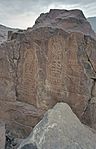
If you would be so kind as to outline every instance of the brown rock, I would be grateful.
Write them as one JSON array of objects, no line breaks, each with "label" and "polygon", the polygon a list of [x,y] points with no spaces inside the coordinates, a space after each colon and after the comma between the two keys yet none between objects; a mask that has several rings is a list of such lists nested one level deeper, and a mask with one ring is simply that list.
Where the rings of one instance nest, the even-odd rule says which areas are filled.
[{"label": "brown rock", "polygon": [[51,9],[49,13],[42,13],[37,19],[35,22],[35,26],[34,24],[33,29],[34,29],[42,27],[47,27],[58,28],[68,32],[81,32],[87,35],[89,35],[96,38],[96,35],[92,29],[90,24],[85,17],[82,11],[77,9],[71,10],[66,10],[62,9],[64,10],[56,9]]},{"label": "brown rock", "polygon": [[[68,103],[80,119],[81,120],[94,128],[96,126],[96,122],[94,119],[94,124],[92,123],[93,119],[91,115],[94,113],[95,115],[95,110],[91,110],[91,100],[93,96],[94,85],[96,76],[96,43],[95,38],[92,38],[94,34],[89,24],[85,18],[82,12],[78,10],[73,11],[69,11],[61,10],[63,11],[56,10],[52,10],[43,17],[47,19],[39,24],[45,24],[43,25],[38,25],[38,21],[34,27],[22,33],[13,34],[11,40],[4,44],[0,48],[0,114],[2,119],[6,121],[7,127],[8,128],[12,127],[12,131],[15,135],[19,134],[19,137],[26,135],[36,124],[41,118],[45,111],[60,101]],[[68,19],[70,23],[69,28],[58,21],[63,27],[63,28],[59,25],[58,27],[53,25],[45,25],[46,21],[50,23],[49,18],[54,17],[55,13],[63,19]],[[76,23],[78,18],[83,21],[84,28],[82,28],[82,25],[78,24],[78,30],[74,29],[72,20]],[[67,13],[71,16],[66,18]],[[43,20],[42,15],[40,20]],[[70,17],[75,18],[75,19],[70,19]],[[91,34],[89,35],[89,29]],[[53,22],[55,21],[53,18]]]},{"label": "brown rock", "polygon": [[32,128],[37,124],[38,120],[39,122],[42,116],[42,112],[43,114],[42,110],[38,109],[35,107],[26,103],[17,101],[10,102],[6,101],[8,102],[1,102],[0,100],[0,119],[5,120],[6,126],[6,130],[9,130],[14,136],[18,138],[22,138],[28,136],[28,135],[32,129]]}]

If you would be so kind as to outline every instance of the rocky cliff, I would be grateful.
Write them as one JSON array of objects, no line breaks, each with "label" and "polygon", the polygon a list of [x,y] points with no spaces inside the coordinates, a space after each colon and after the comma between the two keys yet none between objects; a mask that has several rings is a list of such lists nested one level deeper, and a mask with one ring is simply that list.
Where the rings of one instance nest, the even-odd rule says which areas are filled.
[{"label": "rocky cliff", "polygon": [[57,28],[61,29],[70,33],[71,32],[82,32],[84,34],[89,35],[96,38],[96,34],[95,36],[93,29],[92,31],[91,25],[88,22],[83,13],[83,12],[77,9],[68,11],[69,10],[65,10],[51,9],[49,13],[45,13],[45,14],[43,13],[39,16],[35,22],[35,26],[34,24],[33,29],[39,28],[42,27],[46,27]]},{"label": "rocky cliff", "polygon": [[47,110],[55,105],[56,103],[61,101],[69,104],[72,109],[82,122],[96,129],[96,63],[96,39],[95,34],[90,25],[87,21],[82,11],[78,10],[50,10],[50,12],[46,14],[41,14],[39,18],[36,21],[35,25],[23,32],[14,33],[10,35],[10,40],[0,46],[0,117],[6,124],[6,129],[11,131],[11,133],[20,138],[26,137],[33,128],[40,120],[45,112]]}]

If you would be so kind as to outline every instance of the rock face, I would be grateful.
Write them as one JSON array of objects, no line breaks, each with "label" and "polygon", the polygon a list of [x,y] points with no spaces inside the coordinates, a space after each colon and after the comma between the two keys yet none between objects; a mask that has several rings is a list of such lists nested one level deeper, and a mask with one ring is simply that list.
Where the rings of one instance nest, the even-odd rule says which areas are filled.
[{"label": "rock face", "polygon": [[1,25],[0,26],[0,44],[5,41],[7,40],[8,36],[8,31],[16,32],[18,29],[11,28]]},{"label": "rock face", "polygon": [[96,38],[96,34],[95,36],[93,29],[92,31],[91,25],[88,22],[83,13],[83,12],[77,9],[71,10],[63,10],[55,9],[51,9],[49,13],[42,13],[38,19],[36,21],[34,26],[32,27],[35,29],[41,27],[47,27],[58,28],[68,32],[81,32],[85,34],[89,35]]},{"label": "rock face", "polygon": [[[39,24],[37,20],[34,27],[26,31],[11,34],[10,40],[0,46],[0,119],[4,120],[6,124],[6,128],[11,129],[12,133],[19,137],[25,137],[38,122],[42,117],[46,110],[52,107],[58,102],[60,101],[68,103],[79,118],[81,120],[88,125],[94,128],[96,128],[96,89],[96,41],[93,37],[94,33],[91,28],[90,24],[89,24],[81,11],[77,10],[73,11],[57,10],[51,10],[48,14],[44,15],[43,14],[44,18],[39,18],[39,22],[44,19],[46,19],[46,21]],[[52,16],[54,22],[56,18],[55,14],[59,16],[64,19],[64,14],[71,16],[69,17],[67,16],[68,21],[63,20],[66,24],[61,24],[61,21],[52,26]],[[77,25],[77,29],[73,28],[73,24],[74,20]],[[78,23],[78,19],[83,21],[83,25]],[[49,25],[44,23],[49,21]],[[67,28],[67,22],[69,23]]]},{"label": "rock face", "polygon": [[[87,127],[83,125],[72,111],[70,107],[67,104],[63,103],[58,103],[52,110],[48,110],[43,119],[37,124],[33,130],[33,131],[27,139],[23,141],[18,149],[27,149],[28,145],[29,147],[28,149],[67,149],[95,149],[96,147],[96,133],[91,130]],[[34,143],[36,147],[31,147],[32,143],[34,146]]]},{"label": "rock face", "polygon": [[0,149],[5,149],[5,124],[2,122],[0,122]]}]

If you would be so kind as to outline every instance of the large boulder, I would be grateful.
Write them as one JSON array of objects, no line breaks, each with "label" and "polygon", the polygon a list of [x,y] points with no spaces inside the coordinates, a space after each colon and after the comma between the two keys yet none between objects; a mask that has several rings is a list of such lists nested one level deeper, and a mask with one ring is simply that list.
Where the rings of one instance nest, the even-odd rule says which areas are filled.
[{"label": "large boulder", "polygon": [[96,147],[96,133],[94,132],[89,128],[83,125],[80,121],[72,111],[70,107],[67,104],[63,103],[57,103],[52,110],[48,110],[43,119],[37,124],[28,138],[22,142],[18,149],[57,149],[95,149]]},{"label": "large boulder", "polygon": [[[92,30],[90,25],[87,21],[83,14],[80,10],[69,11],[61,10],[51,10],[48,14],[44,15],[44,20],[45,20],[41,23],[40,20],[43,20],[42,16],[41,14],[41,19],[39,18],[39,23],[44,25],[39,25],[37,20],[33,28],[23,32],[14,33],[10,33],[10,37],[8,41],[0,46],[0,116],[6,123],[6,128],[11,128],[12,133],[21,137],[25,137],[31,130],[40,120],[45,112],[47,110],[52,107],[58,102],[60,101],[68,103],[79,118],[81,120],[88,125],[96,129],[96,117],[95,119],[96,111],[96,105],[92,102],[96,103],[93,99],[96,99],[96,41],[94,37],[94,33]],[[57,23],[45,26],[45,21],[54,22],[56,18],[55,15],[63,19],[58,21],[59,25]],[[68,24],[68,26],[64,24],[64,22]],[[73,26],[77,24],[77,28]],[[67,14],[71,17],[66,16]],[[66,18],[68,21],[66,22]]]}]

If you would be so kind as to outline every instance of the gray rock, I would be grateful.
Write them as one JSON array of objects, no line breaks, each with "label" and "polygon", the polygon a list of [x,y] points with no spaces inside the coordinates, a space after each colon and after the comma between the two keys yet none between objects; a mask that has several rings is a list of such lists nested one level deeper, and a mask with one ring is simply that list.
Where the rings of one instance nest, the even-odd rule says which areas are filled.
[{"label": "gray rock", "polygon": [[35,145],[31,143],[31,144],[24,145],[21,149],[37,149],[36,145]]},{"label": "gray rock", "polygon": [[7,40],[8,36],[8,31],[15,32],[19,31],[17,30],[19,29],[11,28],[7,27],[0,24],[0,44]]},{"label": "gray rock", "polygon": [[[68,105],[64,103],[59,103],[55,105],[55,106],[52,110],[48,110],[44,117],[35,127],[33,131],[27,139],[22,142],[18,149],[26,149],[22,147],[26,146],[25,145],[27,146],[31,144],[31,143],[35,143],[36,144],[38,149],[96,149],[96,133],[88,127],[82,124],[76,116]],[[31,146],[30,148],[27,149],[31,149]]]},{"label": "gray rock", "polygon": [[91,17],[87,18],[95,32],[96,32],[96,15],[95,17]]},{"label": "gray rock", "polygon": [[0,149],[5,149],[5,125],[1,120],[0,123]]}]

